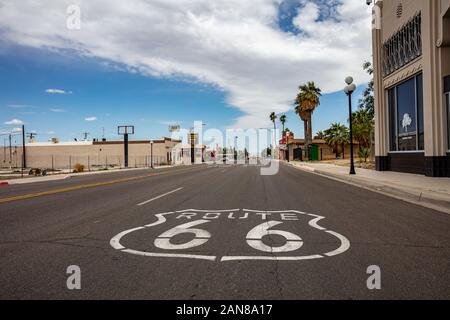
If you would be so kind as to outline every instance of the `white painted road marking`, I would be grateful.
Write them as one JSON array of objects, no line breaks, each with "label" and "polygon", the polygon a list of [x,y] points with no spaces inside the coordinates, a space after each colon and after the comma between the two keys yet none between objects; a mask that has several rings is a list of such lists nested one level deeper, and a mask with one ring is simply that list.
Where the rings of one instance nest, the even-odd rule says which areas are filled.
[{"label": "white painted road marking", "polygon": [[[244,256],[222,256],[216,261],[257,260],[292,261],[311,260],[332,257],[346,252],[350,247],[350,241],[343,235],[320,226],[318,222],[326,217],[295,210],[267,211],[263,211],[244,209],[242,210],[246,215],[246,219],[250,214],[261,215],[261,219],[265,222],[253,228],[247,235],[246,239],[249,246],[256,250],[271,253],[271,255],[263,256],[256,256],[252,255]],[[224,210],[207,210],[185,209],[185,210],[156,214],[157,221],[147,225],[127,230],[118,234],[110,240],[110,245],[115,249],[132,254],[150,257],[183,258],[201,259],[215,262],[218,257],[214,255],[208,255],[173,253],[161,253],[140,251],[124,247],[120,242],[121,239],[131,233],[163,224],[167,221],[166,216],[171,215],[177,219],[184,217],[189,221],[193,216],[191,215],[182,215],[188,213],[199,213],[204,216],[202,220],[195,220],[175,227],[167,231],[155,238],[154,243],[155,247],[164,250],[182,250],[200,246],[206,244],[211,238],[211,234],[207,231],[202,229],[191,228],[201,224],[209,224],[213,221],[224,219],[231,220],[235,219],[227,214],[221,215],[218,213],[236,213],[240,209]],[[283,253],[292,252],[298,250],[303,246],[304,242],[298,235],[286,231],[278,230],[271,230],[269,229],[285,222],[278,221],[266,221],[267,217],[271,215],[279,215],[281,219],[288,223],[293,223],[299,221],[298,217],[302,215],[311,217],[308,225],[314,229],[321,231],[333,236],[341,243],[337,249],[327,252],[320,252],[315,254],[307,255],[284,256],[272,255],[275,253]],[[285,245],[278,247],[272,247],[268,246],[262,242],[262,237],[273,234],[283,236],[286,241]],[[171,238],[182,233],[191,233],[195,236],[193,240],[183,244],[174,244],[170,242]],[[212,214],[217,218],[204,220]]]},{"label": "white painted road marking", "polygon": [[184,188],[182,187],[179,188],[174,190],[173,190],[158,196],[146,201],[139,203],[138,206],[142,206],[156,200],[171,194],[181,190]]}]

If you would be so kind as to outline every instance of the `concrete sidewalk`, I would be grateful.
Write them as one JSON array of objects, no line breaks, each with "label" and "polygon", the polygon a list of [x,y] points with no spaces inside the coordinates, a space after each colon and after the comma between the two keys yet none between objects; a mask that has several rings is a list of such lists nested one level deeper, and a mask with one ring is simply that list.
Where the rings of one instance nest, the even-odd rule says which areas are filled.
[{"label": "concrete sidewalk", "polygon": [[311,162],[313,163],[298,162],[297,161],[286,163],[301,170],[307,171],[347,183],[412,203],[450,214],[450,178],[432,178],[421,175],[392,172],[382,172],[366,169],[356,168],[356,175],[353,176],[349,175],[349,167],[330,164]]}]

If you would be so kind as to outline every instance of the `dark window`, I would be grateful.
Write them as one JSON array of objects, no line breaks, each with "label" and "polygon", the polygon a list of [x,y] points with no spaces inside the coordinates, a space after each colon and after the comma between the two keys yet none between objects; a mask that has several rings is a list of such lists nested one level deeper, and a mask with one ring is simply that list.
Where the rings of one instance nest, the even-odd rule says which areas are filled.
[{"label": "dark window", "polygon": [[416,77],[417,101],[417,110],[418,132],[418,150],[424,150],[424,115],[423,106],[424,102],[423,93],[423,76],[422,74]]},{"label": "dark window", "polygon": [[390,130],[390,151],[407,151],[424,150],[424,135],[423,112],[423,79],[421,74],[404,82],[388,91],[389,124]]},{"label": "dark window", "polygon": [[397,117],[398,139],[398,151],[405,151],[416,150],[417,138],[416,134],[417,134],[416,128],[417,124],[416,109],[416,104],[415,83],[415,79],[412,79],[405,82],[397,87]]},{"label": "dark window", "polygon": [[395,87],[394,89],[390,89],[388,92],[388,97],[389,119],[390,141],[390,150],[392,151],[396,151],[397,149],[397,135],[396,122],[396,118],[395,91],[396,93]]},{"label": "dark window", "polygon": [[450,93],[447,93],[446,95],[447,113],[447,129],[448,143],[448,147],[450,151]]}]

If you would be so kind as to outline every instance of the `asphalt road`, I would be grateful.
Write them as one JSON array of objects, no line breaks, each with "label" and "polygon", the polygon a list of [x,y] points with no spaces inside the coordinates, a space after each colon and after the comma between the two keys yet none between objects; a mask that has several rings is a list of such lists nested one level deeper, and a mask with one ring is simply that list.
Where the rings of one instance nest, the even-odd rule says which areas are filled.
[{"label": "asphalt road", "polygon": [[[82,177],[46,183],[0,187],[0,299],[417,299],[450,299],[450,215],[444,214],[283,165],[277,175],[261,176],[259,167],[238,165],[211,167],[202,166],[174,168],[163,170],[143,170]],[[67,266],[78,265],[81,271],[81,290],[67,289]],[[377,265],[381,272],[381,290],[369,290],[367,286],[367,267]]]}]

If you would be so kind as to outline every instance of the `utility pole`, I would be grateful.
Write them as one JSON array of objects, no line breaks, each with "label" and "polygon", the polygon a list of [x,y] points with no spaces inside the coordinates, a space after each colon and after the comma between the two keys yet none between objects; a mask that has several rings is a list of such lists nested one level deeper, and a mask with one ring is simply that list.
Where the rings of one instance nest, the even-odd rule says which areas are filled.
[{"label": "utility pole", "polygon": [[118,134],[124,136],[124,164],[125,168],[128,168],[128,140],[129,134],[134,134],[134,126],[119,126],[118,129]]},{"label": "utility pole", "polygon": [[26,162],[26,154],[25,137],[25,127],[26,126],[22,125],[22,139],[23,155],[22,168],[22,172],[23,174],[23,169],[27,167]]},{"label": "utility pole", "polygon": [[10,170],[12,167],[12,136],[10,132],[9,137],[9,158]]},{"label": "utility pole", "polygon": [[154,143],[152,139],[151,141],[151,160],[150,158],[151,164],[151,168],[154,169],[153,158],[153,145]]},{"label": "utility pole", "polygon": [[4,138],[4,145],[3,149],[4,153],[4,158],[3,162],[5,165],[6,161],[6,153],[7,143],[6,145],[7,138]]}]

